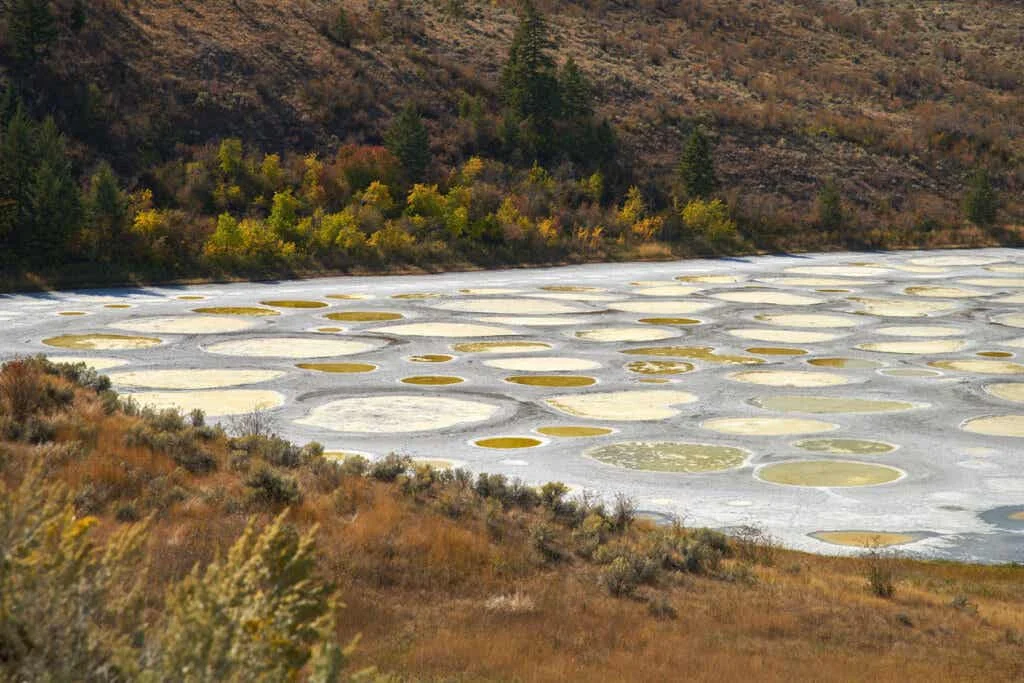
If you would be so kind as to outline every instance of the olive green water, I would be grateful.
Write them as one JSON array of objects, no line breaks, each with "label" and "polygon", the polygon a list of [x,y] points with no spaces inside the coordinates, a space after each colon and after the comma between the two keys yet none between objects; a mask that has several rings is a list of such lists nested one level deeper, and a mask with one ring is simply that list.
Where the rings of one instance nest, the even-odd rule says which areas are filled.
[{"label": "olive green water", "polygon": [[628,469],[663,472],[697,473],[721,471],[741,466],[749,455],[747,451],[737,448],[708,444],[673,442],[625,442],[594,448],[587,451],[586,455],[600,462]]}]

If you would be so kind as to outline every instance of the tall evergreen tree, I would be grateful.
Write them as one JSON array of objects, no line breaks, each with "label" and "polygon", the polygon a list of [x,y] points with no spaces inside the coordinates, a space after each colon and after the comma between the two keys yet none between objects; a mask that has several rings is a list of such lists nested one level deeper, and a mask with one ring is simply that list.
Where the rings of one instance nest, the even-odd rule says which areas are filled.
[{"label": "tall evergreen tree", "polygon": [[545,129],[556,116],[559,104],[557,75],[554,62],[548,52],[551,46],[546,22],[531,0],[523,2],[520,21],[511,43],[508,60],[501,74],[501,92],[504,103],[521,119],[532,119],[534,125],[541,130]]},{"label": "tall evergreen tree", "polygon": [[842,198],[837,184],[834,179],[829,179],[818,194],[817,201],[818,224],[826,230],[837,230],[841,228],[845,219],[842,204]]},{"label": "tall evergreen tree", "polygon": [[718,183],[715,172],[712,147],[710,139],[699,127],[695,127],[687,140],[681,157],[678,172],[688,197],[707,199],[717,187]]},{"label": "tall evergreen tree", "polygon": [[430,162],[429,134],[417,109],[409,104],[396,116],[385,136],[386,147],[399,161],[407,179],[411,182],[417,182],[423,180]]},{"label": "tall evergreen tree", "polygon": [[964,206],[966,216],[971,222],[980,227],[990,227],[996,223],[999,203],[997,194],[991,184],[988,172],[984,169],[978,169],[972,177],[965,199]]},{"label": "tall evergreen tree", "polygon": [[570,56],[566,61],[559,74],[559,91],[561,96],[562,114],[564,118],[571,120],[583,120],[588,119],[593,115],[592,92],[591,87],[585,76]]},{"label": "tall evergreen tree", "polygon": [[12,253],[21,255],[24,238],[31,226],[31,215],[29,192],[37,159],[35,143],[36,132],[34,124],[19,104],[5,127],[0,132],[4,133],[0,139],[0,233],[9,245]]},{"label": "tall evergreen tree", "polygon": [[80,227],[82,217],[80,192],[76,182],[72,166],[67,156],[64,138],[52,119],[47,119],[38,129],[35,152],[38,160],[32,172],[26,199],[28,214],[26,224],[30,227],[24,238],[25,256],[28,261],[37,264],[59,264],[65,254],[69,239],[73,232]]},{"label": "tall evergreen tree", "polygon": [[128,212],[128,202],[118,183],[116,176],[108,163],[103,161],[90,179],[89,190],[86,202],[89,222],[96,236],[101,258],[115,255],[121,250]]},{"label": "tall evergreen tree", "polygon": [[58,32],[56,20],[50,8],[50,0],[12,0],[8,12],[8,30],[14,58],[23,65],[32,66],[46,54],[51,43],[57,38]]}]

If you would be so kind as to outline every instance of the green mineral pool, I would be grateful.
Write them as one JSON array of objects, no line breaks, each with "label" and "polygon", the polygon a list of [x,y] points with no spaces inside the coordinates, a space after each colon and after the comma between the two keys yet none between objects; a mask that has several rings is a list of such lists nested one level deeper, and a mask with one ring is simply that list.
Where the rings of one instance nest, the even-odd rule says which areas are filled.
[{"label": "green mineral pool", "polygon": [[63,335],[44,339],[42,343],[54,347],[84,350],[127,350],[142,349],[160,345],[163,341],[158,338],[110,334],[82,334],[78,335]]},{"label": "green mineral pool", "polygon": [[378,311],[346,311],[328,314],[324,317],[332,321],[345,322],[379,322],[397,320],[405,318],[402,314],[394,312]]},{"label": "green mineral pool", "polygon": [[751,453],[739,448],[707,444],[660,441],[662,442],[623,442],[595,448],[586,451],[586,455],[600,462],[628,469],[662,472],[699,473],[721,471],[742,466]]},{"label": "green mineral pool", "polygon": [[377,369],[377,365],[366,363],[302,363],[297,365],[298,368],[326,373],[341,374],[355,374],[372,372]]},{"label": "green mineral pool", "polygon": [[806,361],[810,364],[819,367],[824,367],[838,369],[877,369],[885,366],[884,364],[877,361],[854,358],[817,358]]},{"label": "green mineral pool", "polygon": [[261,316],[279,316],[280,312],[269,308],[255,307],[203,307],[192,310],[197,313],[220,315]]},{"label": "green mineral pool", "polygon": [[492,449],[523,449],[536,447],[542,445],[543,441],[530,437],[495,437],[489,438],[479,439],[473,442],[477,447]]},{"label": "green mineral pool", "polygon": [[809,352],[805,349],[781,347],[752,347],[746,349],[747,352],[758,355],[779,356],[796,356],[805,355]]},{"label": "green mineral pool", "polygon": [[836,439],[809,439],[796,442],[794,445],[799,448],[810,451],[838,455],[880,455],[890,453],[897,449],[894,445],[884,442],[858,439],[838,438]]},{"label": "green mineral pool", "polygon": [[693,364],[683,361],[634,361],[629,363],[625,366],[627,370],[634,373],[646,375],[672,375],[681,374],[692,371],[695,368]]},{"label": "green mineral pool", "polygon": [[421,355],[408,356],[407,360],[411,362],[424,363],[444,363],[452,361],[456,357],[446,354],[425,354]]},{"label": "green mineral pool", "polygon": [[701,323],[702,321],[698,319],[682,317],[650,317],[639,319],[638,322],[646,324],[657,325],[696,325]]},{"label": "green mineral pool", "polygon": [[278,308],[308,309],[327,308],[328,304],[319,301],[301,300],[267,300],[259,302],[263,305]]},{"label": "green mineral pool", "polygon": [[512,376],[504,378],[506,382],[528,386],[545,387],[559,387],[566,388],[591,386],[596,383],[596,379],[592,377],[571,375],[522,375],[520,376]]},{"label": "green mineral pool", "polygon": [[786,485],[810,487],[854,487],[880,485],[898,480],[904,475],[903,471],[884,465],[848,461],[820,460],[789,462],[766,465],[758,469],[756,473],[757,477],[766,482]]},{"label": "green mineral pool", "polygon": [[424,376],[413,376],[400,379],[401,383],[420,386],[444,386],[462,383],[465,381],[463,378],[454,376],[434,376],[426,375]]}]

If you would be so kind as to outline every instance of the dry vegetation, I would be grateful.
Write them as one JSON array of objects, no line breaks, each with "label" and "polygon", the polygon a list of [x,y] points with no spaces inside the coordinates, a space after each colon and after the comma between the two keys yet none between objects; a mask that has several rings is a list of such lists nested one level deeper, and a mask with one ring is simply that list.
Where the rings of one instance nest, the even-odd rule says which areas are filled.
[{"label": "dry vegetation", "polygon": [[[596,84],[600,111],[611,117],[645,183],[672,172],[691,120],[706,120],[720,135],[720,168],[727,187],[744,207],[781,216],[806,214],[821,182],[835,176],[860,209],[882,222],[913,214],[954,213],[968,171],[981,163],[992,168],[1011,203],[1008,213],[1020,220],[1024,153],[1024,12],[1015,0],[957,2],[905,0],[700,0],[678,3],[653,0],[539,2],[550,20],[562,57],[572,56]],[[94,114],[116,124],[110,134],[123,157],[159,153],[139,141],[173,147],[236,135],[269,151],[327,148],[339,142],[378,143],[390,116],[407,100],[417,101],[429,116],[435,152],[448,164],[472,154],[478,131],[456,112],[463,92],[492,101],[516,22],[514,0],[409,2],[225,0],[180,3],[92,3],[81,42],[62,45],[55,54],[53,96],[91,84],[97,89]],[[349,10],[356,36],[348,49],[326,38],[323,29],[340,3]]]},{"label": "dry vegetation", "polygon": [[[322,581],[335,585],[345,608],[328,611],[294,648],[265,661],[289,656],[306,677],[325,640],[346,643],[361,633],[348,671],[372,665],[400,680],[1017,680],[1024,674],[1024,582],[1021,567],[922,562],[881,555],[843,560],[784,551],[753,531],[733,540],[711,532],[636,520],[630,501],[569,500],[560,484],[533,489],[498,477],[432,469],[403,459],[328,461],[315,444],[300,449],[265,434],[231,435],[204,425],[200,415],[158,414],[122,403],[91,371],[32,360],[9,363],[0,375],[0,474],[5,488],[0,539],[6,557],[28,516],[11,515],[57,495],[50,486],[64,486],[73,507],[65,525],[68,545],[91,527],[88,558],[107,547],[132,547],[123,534],[142,531],[143,552],[114,554],[139,579],[142,633],[110,655],[115,622],[88,611],[103,581],[63,594],[44,581],[24,581],[24,561],[1,573],[0,669],[16,677],[60,645],[62,662],[80,661],[80,673],[108,660],[141,664],[163,675],[206,634],[199,584],[187,578],[194,565],[205,567],[226,552],[251,521],[261,528],[283,512],[284,527],[272,526],[263,539],[278,539],[256,557],[305,552],[289,528],[314,535],[316,570],[303,592],[311,620],[330,600],[313,600]],[[275,645],[256,620],[237,635],[239,651],[256,661]],[[10,590],[22,585],[21,604],[36,605],[37,620],[12,629]],[[230,586],[243,550],[237,550],[205,575],[212,585]],[[262,597],[243,594],[254,614],[270,614]],[[18,648],[47,632],[53,648]],[[272,677],[245,668],[233,671],[242,681]],[[93,639],[61,640],[85,624]],[[118,680],[108,667],[94,680]],[[84,562],[110,567],[108,559]],[[37,606],[60,606],[51,614]]]},{"label": "dry vegetation", "polygon": [[[620,0],[537,1],[550,28],[550,56],[561,75],[570,58],[590,83],[594,112],[571,137],[512,113],[502,76],[518,26],[517,0],[380,0],[210,0],[172,3],[63,0],[17,0],[54,9],[56,38],[37,59],[14,58],[11,18],[0,22],[0,74],[37,120],[53,115],[56,129],[40,128],[38,147],[49,151],[17,196],[0,195],[0,238],[26,230],[4,265],[20,272],[19,258],[55,281],[69,283],[58,256],[82,258],[84,279],[143,279],[448,268],[773,250],[971,246],[1020,243],[1024,230],[1024,10],[1016,0],[961,2],[902,0]],[[676,169],[689,134],[703,129],[711,139],[725,226],[696,227],[680,216],[693,194],[682,187]],[[421,114],[430,138],[423,170],[384,152],[382,143],[407,104]],[[447,233],[425,224],[409,194],[417,181],[437,188],[454,214],[443,216]],[[992,184],[987,211],[964,209],[975,177],[983,170]],[[273,221],[276,194],[290,192],[292,222]],[[80,186],[83,201],[39,208],[39,197],[67,195]],[[634,187],[648,210],[631,224],[623,220]],[[832,188],[842,221],[823,221],[824,188]],[[363,193],[374,180],[388,189],[386,209]],[[67,134],[71,164],[65,164],[55,129]],[[10,125],[13,99],[0,105],[0,121]],[[482,162],[487,170],[476,182],[465,171]],[[544,166],[541,192],[531,167],[536,160]],[[313,243],[323,221],[329,242]],[[63,243],[52,227],[67,221]],[[239,166],[224,163],[225,143]],[[367,203],[380,214],[360,215]],[[334,239],[342,222],[350,233]]]}]

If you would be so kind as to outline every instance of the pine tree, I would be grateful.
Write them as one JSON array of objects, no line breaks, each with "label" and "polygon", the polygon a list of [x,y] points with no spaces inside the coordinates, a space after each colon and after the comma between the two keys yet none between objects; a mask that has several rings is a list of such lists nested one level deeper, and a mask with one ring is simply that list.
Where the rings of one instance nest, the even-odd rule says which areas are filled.
[{"label": "pine tree", "polygon": [[842,206],[842,198],[838,187],[834,179],[829,179],[822,188],[818,195],[817,201],[818,223],[825,230],[837,230],[841,228],[845,218]]},{"label": "pine tree", "polygon": [[26,198],[28,231],[24,238],[25,256],[28,261],[38,264],[48,264],[59,263],[65,254],[70,236],[79,226],[82,217],[80,192],[76,182],[72,166],[67,156],[65,141],[53,120],[49,118],[39,128],[36,136],[35,151],[37,162],[33,169]]},{"label": "pine tree", "polygon": [[580,120],[589,119],[593,114],[592,94],[591,87],[586,78],[573,59],[569,57],[565,63],[559,75],[559,89],[561,100],[563,117],[570,120]]},{"label": "pine tree", "polygon": [[546,23],[543,17],[530,0],[526,0],[523,4],[521,17],[510,47],[509,57],[501,76],[501,92],[504,103],[523,119],[530,119],[539,130],[544,130],[556,116],[558,108],[558,81],[554,62],[548,53],[550,46]]},{"label": "pine tree", "polygon": [[128,209],[127,200],[119,186],[116,176],[108,163],[102,162],[90,180],[87,204],[90,223],[97,237],[101,253],[108,257],[122,248],[121,242],[125,231]]},{"label": "pine tree", "polygon": [[56,20],[50,8],[50,0],[13,0],[8,11],[8,30],[14,58],[21,64],[31,67],[45,55],[50,45],[58,37],[58,32]]},{"label": "pine tree", "polygon": [[386,148],[399,160],[408,181],[415,182],[423,180],[430,162],[429,134],[417,109],[409,104],[394,119],[385,137]]},{"label": "pine tree", "polygon": [[978,227],[990,227],[996,223],[999,202],[995,191],[991,184],[987,170],[979,168],[972,177],[965,199],[964,207],[967,218]]},{"label": "pine tree", "polygon": [[679,175],[687,195],[691,198],[708,198],[714,191],[718,184],[714,168],[713,153],[710,139],[698,126],[691,133],[685,145],[679,166]]},{"label": "pine tree", "polygon": [[0,130],[3,134],[0,140],[0,234],[10,246],[11,252],[17,257],[21,257],[24,240],[31,229],[32,219],[29,194],[37,161],[35,125],[19,104],[5,127]]}]

